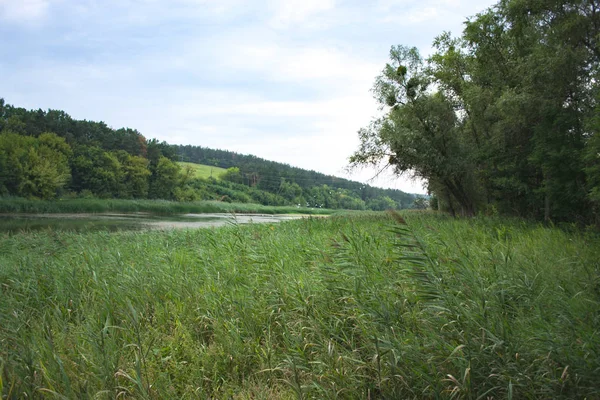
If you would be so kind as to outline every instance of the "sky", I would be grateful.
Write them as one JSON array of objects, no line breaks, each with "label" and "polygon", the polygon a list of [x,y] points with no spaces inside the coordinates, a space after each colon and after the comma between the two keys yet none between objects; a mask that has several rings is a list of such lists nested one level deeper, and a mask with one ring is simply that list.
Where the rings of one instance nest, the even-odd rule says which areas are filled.
[{"label": "sky", "polygon": [[383,187],[395,188],[412,193],[426,193],[423,183],[384,172],[372,181],[377,171],[371,168],[347,173],[348,158],[359,146],[357,131],[380,113],[370,90],[376,77],[386,64],[390,47],[397,44],[416,46],[424,56],[430,55],[433,38],[445,31],[460,36],[464,21],[495,3],[489,0],[90,0],[0,0],[0,95],[7,103],[30,109],[61,109],[77,119],[103,121],[113,128],[128,127],[138,129],[147,139],[154,138],[174,144],[188,144],[234,151]]}]

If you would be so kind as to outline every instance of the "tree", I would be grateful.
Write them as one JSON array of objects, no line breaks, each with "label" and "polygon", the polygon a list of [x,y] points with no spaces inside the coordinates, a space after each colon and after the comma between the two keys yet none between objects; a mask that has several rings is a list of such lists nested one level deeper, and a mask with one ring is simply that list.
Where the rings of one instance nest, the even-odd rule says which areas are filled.
[{"label": "tree", "polygon": [[398,207],[395,201],[388,196],[383,196],[378,198],[369,200],[366,204],[366,207],[371,210],[378,211],[383,211],[393,209],[397,209]]},{"label": "tree", "polygon": [[303,202],[301,198],[303,191],[301,187],[297,183],[293,182],[289,182],[284,178],[282,178],[278,192],[278,194],[285,198],[290,202],[297,204],[301,204]]},{"label": "tree", "polygon": [[13,195],[27,197],[35,197],[46,199],[53,198],[68,182],[70,178],[70,171],[67,158],[71,155],[71,149],[63,139],[51,133],[45,133],[36,138],[20,135],[10,132],[5,132],[0,135],[0,192]]},{"label": "tree", "polygon": [[78,146],[75,150],[73,159],[71,163],[73,176],[73,187],[78,191],[89,190],[96,195],[104,198],[117,197],[123,192],[124,172],[121,163],[115,154],[107,152],[96,146]]},{"label": "tree", "polygon": [[487,149],[483,155],[490,163],[483,169],[488,175],[487,186],[491,196],[503,211],[514,210],[521,214],[560,219],[584,218],[590,208],[586,199],[586,179],[582,166],[586,137],[584,123],[592,111],[598,62],[598,16],[594,2],[556,0],[545,2],[530,0],[503,0],[494,8],[467,23],[464,38],[473,57],[473,64],[468,76],[475,87],[492,89],[486,99],[487,115],[477,115],[477,121],[487,121],[488,132]]},{"label": "tree", "polygon": [[30,174],[32,179],[36,182],[37,193],[35,195],[44,199],[55,197],[61,189],[67,185],[71,178],[71,172],[69,164],[69,159],[73,153],[71,147],[66,143],[65,139],[60,137],[53,133],[46,132],[37,137],[38,145],[35,152],[31,154],[32,165]]},{"label": "tree", "polygon": [[152,173],[149,194],[151,198],[170,199],[174,197],[175,193],[175,188],[178,186],[181,167],[167,158],[162,156],[160,156],[157,164]]},{"label": "tree", "polygon": [[123,172],[123,187],[119,197],[128,198],[145,198],[148,196],[149,186],[149,178],[152,174],[148,168],[149,163],[147,159],[139,156],[134,156],[123,150],[120,150],[114,153],[121,164]]},{"label": "tree", "polygon": [[35,146],[35,138],[23,136],[13,132],[4,130],[0,136],[0,191],[6,194],[15,195],[21,195],[23,186],[28,186],[24,183],[29,167],[29,149]]},{"label": "tree", "polygon": [[597,201],[597,152],[599,72],[600,8],[594,1],[576,0],[501,0],[496,5],[468,21],[461,38],[453,38],[445,32],[434,41],[435,52],[425,66],[415,49],[400,46],[392,47],[391,60],[375,83],[373,91],[386,114],[358,133],[362,143],[351,159],[353,165],[374,164],[384,159],[400,173],[409,173],[427,180],[430,193],[435,196],[440,207],[454,213],[473,214],[480,209],[493,209],[501,212],[544,219],[588,221],[599,208],[590,206]]},{"label": "tree", "polygon": [[222,179],[230,182],[237,183],[242,183],[242,174],[240,173],[240,169],[236,167],[230,167],[219,177]]},{"label": "tree", "polygon": [[465,126],[455,111],[452,102],[441,91],[433,92],[429,90],[431,79],[424,67],[423,62],[416,48],[396,46],[390,51],[391,64],[387,64],[381,75],[376,80],[373,90],[381,106],[389,109],[385,117],[375,120],[368,128],[359,130],[360,148],[350,159],[351,165],[371,164],[376,165],[385,158],[398,174],[410,173],[414,177],[438,182],[460,205],[464,214],[473,215],[477,209],[473,187],[473,168],[468,144],[460,138]]}]

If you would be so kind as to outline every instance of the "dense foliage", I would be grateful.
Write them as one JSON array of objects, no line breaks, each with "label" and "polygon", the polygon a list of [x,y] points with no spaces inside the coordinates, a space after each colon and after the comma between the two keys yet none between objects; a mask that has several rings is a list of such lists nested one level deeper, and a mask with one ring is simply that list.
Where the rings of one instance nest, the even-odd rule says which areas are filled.
[{"label": "dense foliage", "polygon": [[[391,208],[409,208],[415,200],[415,196],[393,189],[383,189],[337,177],[323,174],[312,170],[307,170],[276,162],[265,160],[256,156],[239,154],[234,152],[188,145],[184,146],[176,146],[177,153],[183,160],[201,164],[214,165],[223,168],[235,168],[238,175],[230,177],[232,181],[250,186],[273,193],[285,193],[289,199],[295,198],[297,203],[308,203],[314,206],[329,206],[338,202],[340,208],[366,208],[374,210],[383,210]],[[290,192],[297,192],[294,197]]]},{"label": "dense foliage", "polygon": [[[386,190],[249,156],[192,146],[176,146],[153,139],[149,141],[139,132],[130,128],[112,129],[102,122],[74,120],[63,111],[27,110],[9,105],[0,98],[0,195],[42,199],[89,197],[129,199],[163,199],[183,201],[216,200],[227,202],[255,203],[271,206],[293,205],[299,207],[308,207],[338,209],[370,209],[375,210],[410,207],[415,197],[397,190]],[[229,168],[220,176],[199,177],[193,167],[180,162],[184,160]]]},{"label": "dense foliage", "polygon": [[469,20],[461,37],[454,38],[445,32],[434,41],[435,52],[427,61],[423,60],[415,48],[393,46],[390,53],[391,61],[376,80],[373,91],[387,114],[359,132],[361,145],[351,159],[354,164],[366,164],[387,160],[400,173],[410,173],[426,180],[439,205],[453,213],[472,215],[480,211],[491,213],[497,212],[541,219],[576,221],[584,223],[598,222],[600,201],[600,117],[598,81],[600,54],[600,5],[597,1],[579,0],[501,0],[493,7]]},{"label": "dense foliage", "polygon": [[76,234],[50,231],[0,236],[0,398],[122,398],[167,399],[191,398],[234,399],[489,399],[595,399],[600,397],[599,238],[515,220],[489,218],[455,219],[442,215],[412,212],[395,222],[381,213],[356,214],[261,225],[179,231]]}]

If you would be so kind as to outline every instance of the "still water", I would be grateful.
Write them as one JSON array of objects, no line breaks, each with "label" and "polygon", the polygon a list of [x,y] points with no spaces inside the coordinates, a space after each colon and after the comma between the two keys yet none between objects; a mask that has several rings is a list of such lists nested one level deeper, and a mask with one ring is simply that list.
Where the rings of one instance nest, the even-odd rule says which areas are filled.
[{"label": "still water", "polygon": [[13,233],[25,231],[47,230],[60,231],[109,231],[132,230],[201,228],[224,226],[236,224],[259,223],[275,223],[288,220],[302,218],[302,215],[233,214],[192,214],[163,216],[140,213],[134,214],[34,214],[0,215],[0,233]]}]

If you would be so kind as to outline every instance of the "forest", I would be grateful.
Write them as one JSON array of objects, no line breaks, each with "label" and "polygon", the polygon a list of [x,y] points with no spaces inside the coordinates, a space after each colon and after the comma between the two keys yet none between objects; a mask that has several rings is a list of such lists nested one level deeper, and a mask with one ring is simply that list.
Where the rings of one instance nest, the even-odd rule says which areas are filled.
[{"label": "forest", "polygon": [[598,224],[600,207],[600,93],[598,85],[600,53],[600,4],[596,1],[570,0],[502,0],[493,7],[467,20],[462,36],[454,37],[446,32],[440,34],[433,43],[434,53],[425,60],[416,48],[400,45],[391,47],[389,62],[374,83],[373,92],[386,113],[359,132],[361,144],[351,158],[353,166],[388,162],[399,174],[409,174],[427,180],[434,205],[453,214],[474,215],[478,213],[512,215],[540,220]]},{"label": "forest", "polygon": [[[162,199],[181,201],[214,200],[275,206],[291,205],[315,208],[373,210],[410,208],[416,196],[396,190],[376,188],[368,185],[261,159],[254,156],[237,154],[227,151],[191,146],[172,145],[154,139],[148,140],[137,130],[128,128],[114,129],[103,122],[72,119],[66,112],[57,110],[29,110],[11,105],[0,99],[0,195],[39,199],[74,198]],[[221,177],[197,178],[189,167],[179,165],[183,161],[229,168]]]}]

